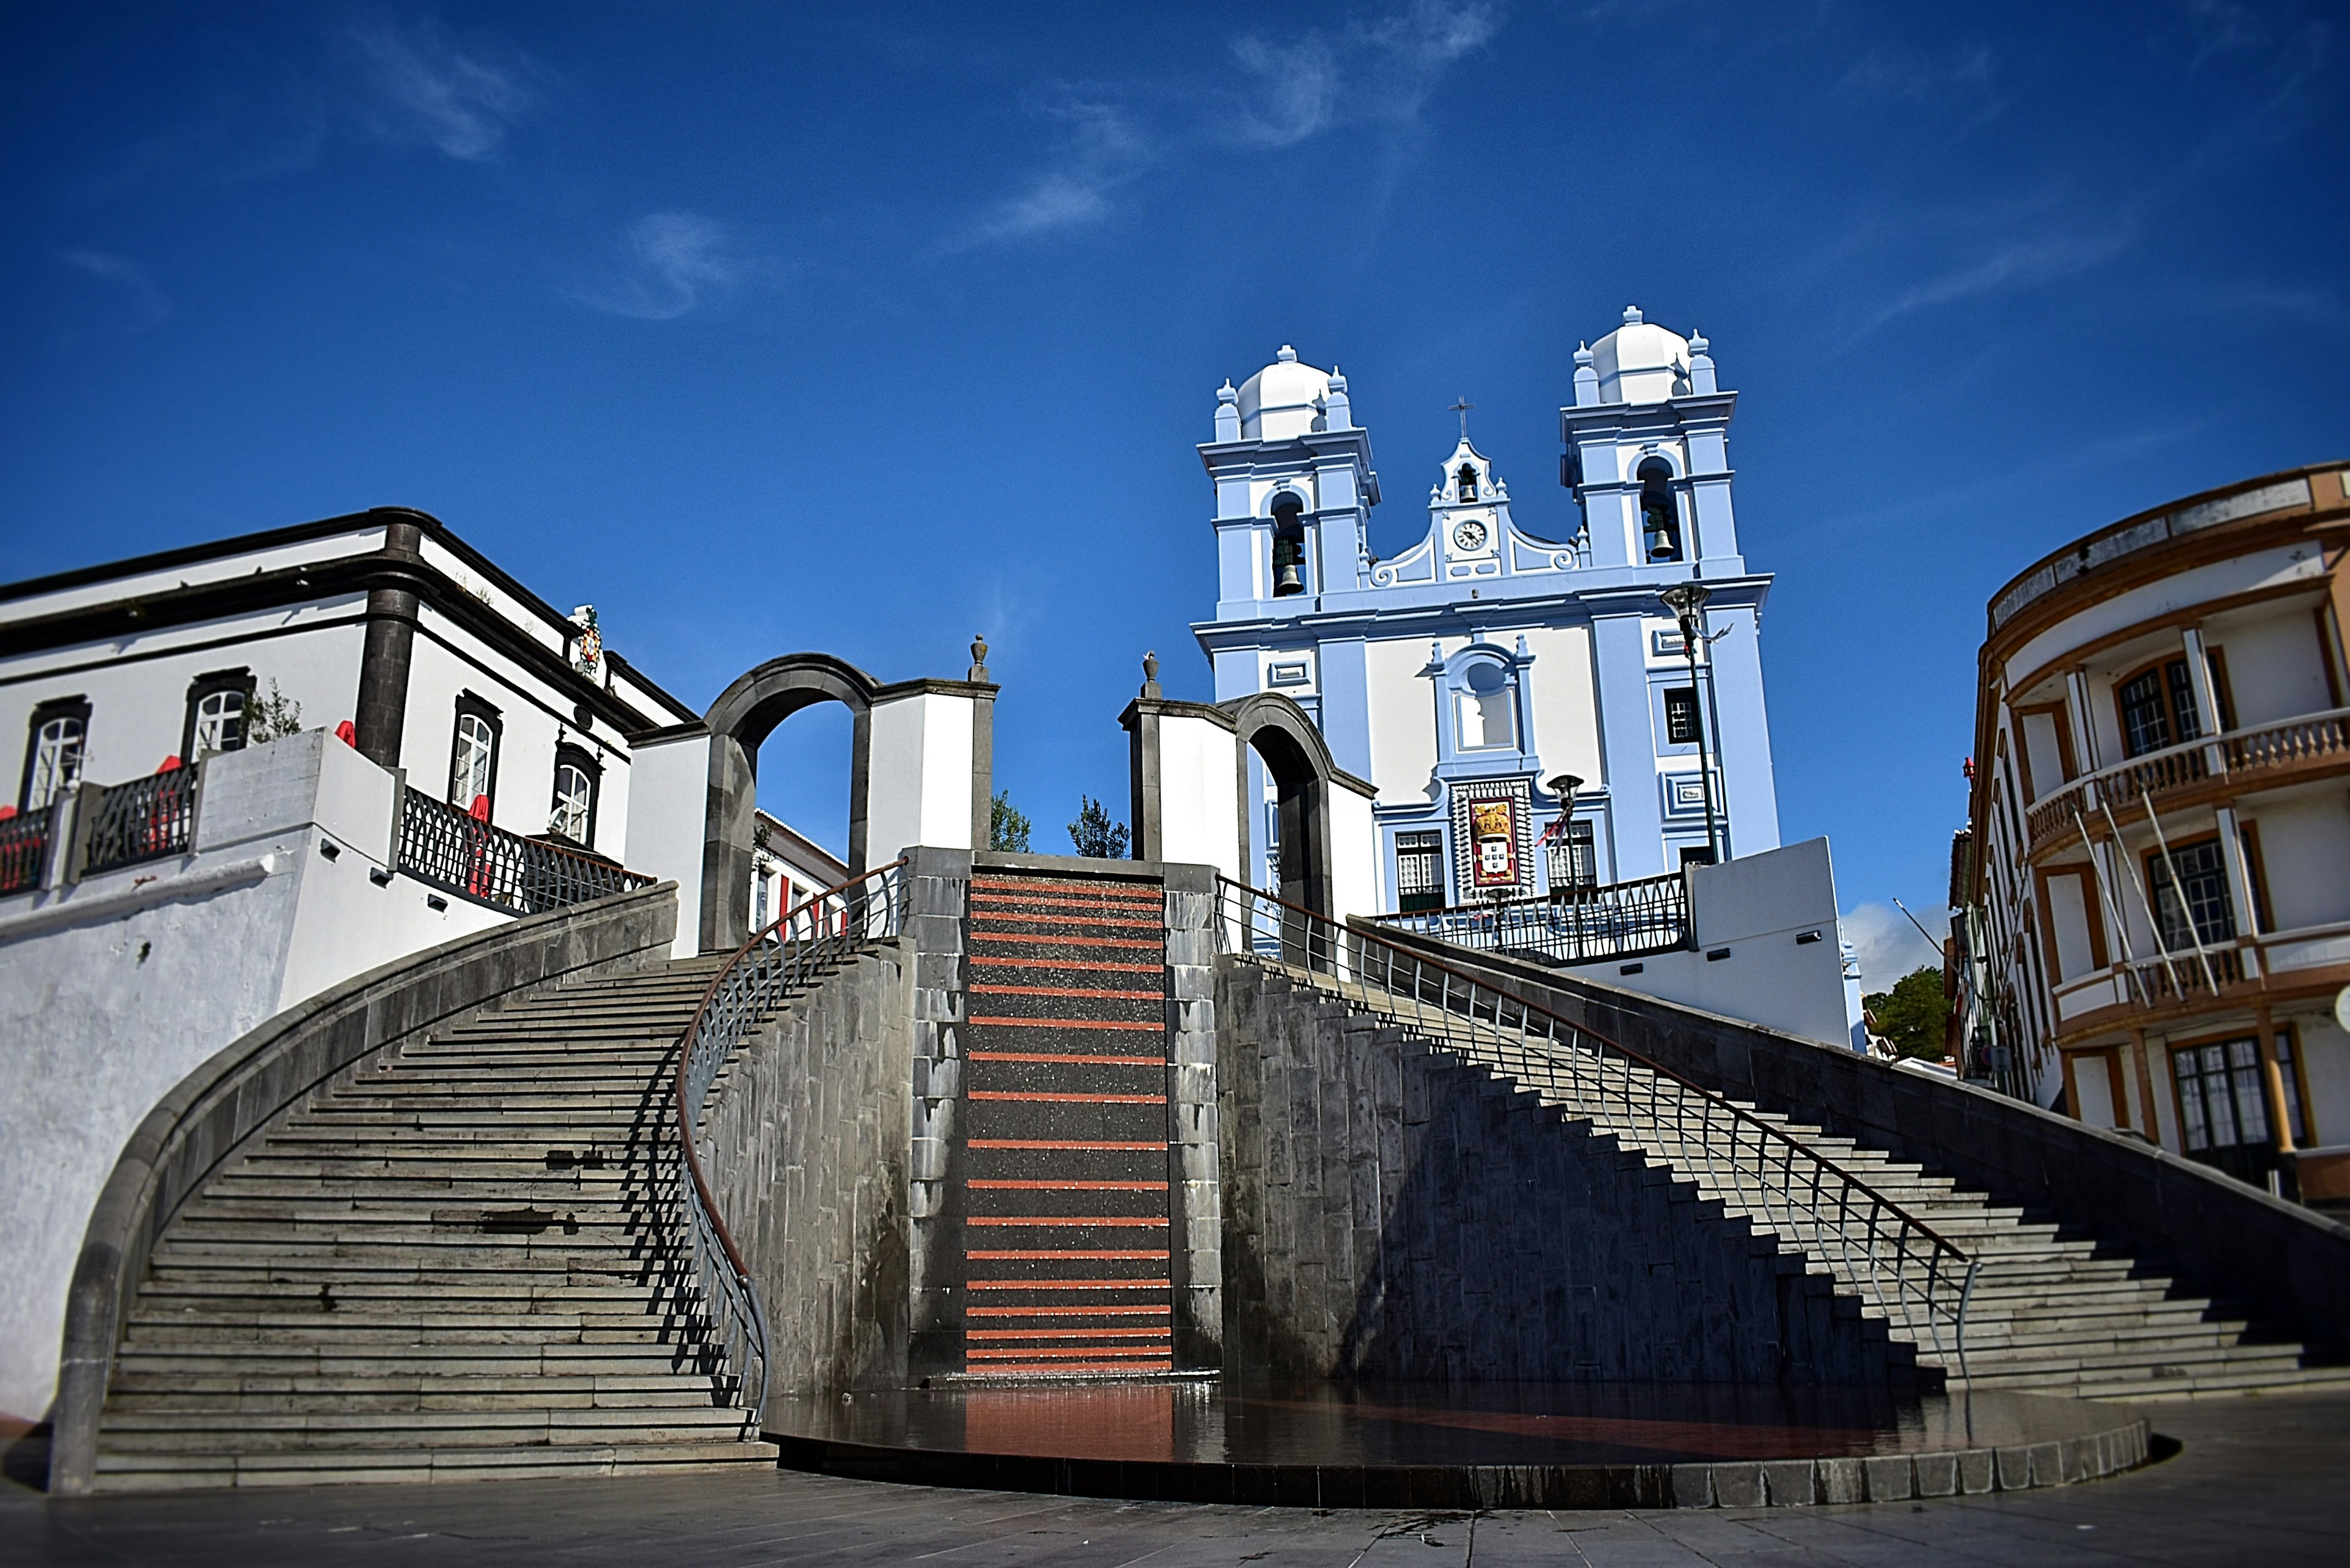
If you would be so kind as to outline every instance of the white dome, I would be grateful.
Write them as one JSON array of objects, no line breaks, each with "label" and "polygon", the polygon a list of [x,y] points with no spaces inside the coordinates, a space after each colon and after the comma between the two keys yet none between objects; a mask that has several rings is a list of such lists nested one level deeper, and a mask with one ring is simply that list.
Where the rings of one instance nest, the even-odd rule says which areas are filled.
[{"label": "white dome", "polygon": [[1278,439],[1310,431],[1317,416],[1315,402],[1328,397],[1329,374],[1297,360],[1294,348],[1284,344],[1277,359],[1247,379],[1237,391],[1243,440]]},{"label": "white dome", "polygon": [[1642,404],[1664,401],[1675,394],[1676,383],[1687,383],[1690,354],[1688,339],[1643,319],[1637,306],[1626,308],[1624,324],[1593,345],[1594,367],[1599,378],[1601,401]]}]

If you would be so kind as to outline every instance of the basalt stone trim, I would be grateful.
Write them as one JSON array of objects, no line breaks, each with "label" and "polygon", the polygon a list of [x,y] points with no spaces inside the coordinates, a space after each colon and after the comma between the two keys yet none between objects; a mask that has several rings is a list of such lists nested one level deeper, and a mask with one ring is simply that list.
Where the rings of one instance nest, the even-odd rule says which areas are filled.
[{"label": "basalt stone trim", "polygon": [[547,983],[662,965],[678,923],[675,883],[664,884],[520,919],[380,966],[281,1012],[216,1054],[161,1100],[130,1137],[94,1209],[68,1296],[51,1454],[50,1490],[62,1493],[87,1493],[93,1485],[98,1431],[120,1333],[146,1274],[148,1258],[170,1220],[220,1165],[282,1113],[362,1058],[462,1023],[491,1005]]},{"label": "basalt stone trim", "polygon": [[969,895],[972,853],[928,847],[911,850],[907,869],[909,981],[910,1152],[906,1164],[909,1325],[908,1376],[916,1380],[961,1369],[964,1235],[962,1127]]},{"label": "basalt stone trim", "polygon": [[[784,1468],[862,1479],[937,1486],[1135,1500],[1317,1508],[1487,1510],[1760,1509],[1899,1501],[1958,1494],[1939,1487],[1945,1477],[1986,1477],[1986,1484],[1963,1487],[1969,1494],[1990,1491],[1993,1449],[1785,1461],[1729,1461],[1616,1466],[1320,1466],[1170,1461],[1116,1461],[899,1448],[809,1438],[776,1437]],[[2136,1418],[2081,1441],[2104,1467],[2068,1480],[2089,1480],[2126,1470],[2146,1461],[2147,1428],[2144,1419]],[[1999,1490],[2034,1490],[2067,1482],[2028,1475]]]}]

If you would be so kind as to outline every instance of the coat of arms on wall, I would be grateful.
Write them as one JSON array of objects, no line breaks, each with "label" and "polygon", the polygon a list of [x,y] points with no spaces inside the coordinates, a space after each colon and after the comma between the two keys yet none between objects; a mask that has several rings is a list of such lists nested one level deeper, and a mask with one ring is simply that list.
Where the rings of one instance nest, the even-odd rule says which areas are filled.
[{"label": "coat of arms on wall", "polygon": [[1471,831],[1472,885],[1480,890],[1515,887],[1519,880],[1516,801],[1511,798],[1471,802],[1468,808]]}]

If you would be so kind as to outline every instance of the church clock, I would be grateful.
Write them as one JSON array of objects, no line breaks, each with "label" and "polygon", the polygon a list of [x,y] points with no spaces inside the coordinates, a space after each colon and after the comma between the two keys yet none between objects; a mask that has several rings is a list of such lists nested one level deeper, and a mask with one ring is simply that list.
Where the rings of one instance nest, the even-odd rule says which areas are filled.
[{"label": "church clock", "polygon": [[1485,525],[1480,521],[1472,519],[1461,523],[1454,531],[1452,537],[1456,546],[1465,552],[1473,552],[1483,548],[1487,535]]}]

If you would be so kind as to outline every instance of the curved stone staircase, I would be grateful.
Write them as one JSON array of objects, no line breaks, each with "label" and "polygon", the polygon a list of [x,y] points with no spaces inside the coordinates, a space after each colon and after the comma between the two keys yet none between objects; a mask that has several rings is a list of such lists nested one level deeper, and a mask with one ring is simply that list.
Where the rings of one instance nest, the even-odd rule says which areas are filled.
[{"label": "curved stone staircase", "polygon": [[775,1462],[775,1449],[751,1434],[713,1353],[677,1239],[671,1086],[676,1041],[723,959],[711,958],[527,993],[491,1015],[359,1063],[262,1132],[172,1219],[126,1323],[98,1433],[96,1485],[104,1490],[639,1472]]},{"label": "curved stone staircase", "polygon": [[[1993,1203],[1986,1193],[1961,1189],[1952,1179],[1742,1101],[1731,1103],[1849,1173],[1982,1263],[1968,1308],[1965,1376],[1910,1302],[1873,1290],[1859,1257],[1865,1228],[1790,1211],[1720,1159],[1719,1150],[1677,1129],[1675,1112],[1693,1092],[1614,1053],[1585,1054],[1529,1039],[1517,1028],[1260,955],[1243,960],[1340,1002],[1357,1013],[1393,1023],[1426,1045],[1482,1064],[1494,1076],[1566,1111],[1568,1121],[1643,1156],[1804,1259],[1917,1351],[1920,1365],[1940,1368],[1951,1386],[2138,1400],[2350,1385],[2350,1367],[2313,1364],[2299,1342],[2265,1334],[2250,1322],[2037,1213]],[[1913,1282],[1923,1277],[1922,1262],[1905,1271]]]}]

